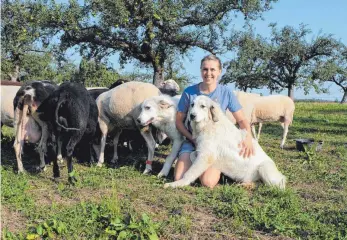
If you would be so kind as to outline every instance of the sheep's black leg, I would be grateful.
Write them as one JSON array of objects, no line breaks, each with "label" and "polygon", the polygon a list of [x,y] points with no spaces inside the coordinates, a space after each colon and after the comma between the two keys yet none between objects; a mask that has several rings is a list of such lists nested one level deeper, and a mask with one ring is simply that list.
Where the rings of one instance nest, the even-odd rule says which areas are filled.
[{"label": "sheep's black leg", "polygon": [[84,134],[80,131],[76,132],[71,136],[71,137],[67,145],[66,146],[67,161],[68,171],[68,175],[69,175],[68,179],[71,184],[73,184],[78,181],[77,180],[74,175],[73,167],[72,162],[72,157],[74,149],[76,145],[81,139],[83,135]]},{"label": "sheep's black leg", "polygon": [[[47,152],[46,157],[47,163],[53,162],[53,176],[55,179],[56,182],[59,177],[60,177],[60,172],[59,167],[57,161],[57,157],[56,144],[54,143],[54,139],[52,143],[51,141],[50,143],[47,147]],[[54,136],[52,137],[54,138]]]},{"label": "sheep's black leg", "polygon": [[68,174],[68,180],[70,184],[74,185],[77,180],[75,176],[73,175],[75,174],[73,170],[72,157],[72,156],[68,157],[67,156],[67,160]]}]

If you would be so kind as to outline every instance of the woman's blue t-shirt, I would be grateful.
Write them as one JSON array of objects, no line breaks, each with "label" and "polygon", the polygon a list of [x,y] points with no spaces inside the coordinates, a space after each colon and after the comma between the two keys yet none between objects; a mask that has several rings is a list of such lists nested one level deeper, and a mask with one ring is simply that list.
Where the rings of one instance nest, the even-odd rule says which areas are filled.
[{"label": "woman's blue t-shirt", "polygon": [[201,92],[199,88],[199,84],[196,84],[185,89],[179,101],[177,110],[186,114],[187,114],[188,111],[190,106],[193,102],[196,97],[200,95],[204,95],[207,96],[219,104],[221,108],[224,112],[224,114],[228,108],[230,112],[235,112],[241,109],[242,107],[234,93],[226,86],[218,84],[216,89],[212,92],[208,94],[205,94]]}]

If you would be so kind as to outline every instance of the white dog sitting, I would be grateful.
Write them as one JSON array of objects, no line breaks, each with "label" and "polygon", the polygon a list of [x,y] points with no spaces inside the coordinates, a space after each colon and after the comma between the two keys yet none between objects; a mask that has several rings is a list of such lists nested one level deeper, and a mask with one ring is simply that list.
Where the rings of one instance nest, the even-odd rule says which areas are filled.
[{"label": "white dog sitting", "polygon": [[172,163],[176,158],[181,146],[184,139],[177,129],[175,125],[175,119],[177,108],[177,102],[169,96],[165,95],[156,96],[146,99],[141,105],[141,111],[137,121],[140,125],[145,126],[151,124],[166,134],[173,142],[171,153],[167,157],[164,165],[157,177],[167,176],[171,168]]},{"label": "white dog sitting", "polygon": [[231,178],[246,185],[251,184],[258,180],[262,180],[266,184],[276,186],[284,190],[286,180],[285,176],[280,173],[272,160],[263,150],[257,142],[253,139],[253,144],[255,151],[255,155],[245,159],[239,155],[240,149],[238,145],[245,136],[245,132],[238,129],[225,115],[220,108],[219,105],[206,96],[197,96],[188,113],[193,131],[193,136],[196,140],[197,144],[196,155],[196,160],[194,154],[191,154],[193,164],[185,174],[182,179],[174,182],[165,184],[164,187],[179,187],[188,185],[197,179],[205,171],[212,166]]}]

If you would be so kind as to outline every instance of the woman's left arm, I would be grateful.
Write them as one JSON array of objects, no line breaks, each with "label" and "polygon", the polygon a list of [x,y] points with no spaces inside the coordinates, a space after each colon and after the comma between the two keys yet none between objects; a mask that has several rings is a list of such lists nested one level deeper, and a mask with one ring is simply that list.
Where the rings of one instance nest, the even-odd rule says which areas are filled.
[{"label": "woman's left arm", "polygon": [[242,110],[243,109],[241,109],[237,111],[232,113],[238,124],[240,128],[241,129],[245,129],[247,132],[246,138],[239,144],[239,147],[241,147],[240,155],[243,155],[244,158],[247,158],[254,154],[254,148],[253,144],[250,124],[246,118]]}]

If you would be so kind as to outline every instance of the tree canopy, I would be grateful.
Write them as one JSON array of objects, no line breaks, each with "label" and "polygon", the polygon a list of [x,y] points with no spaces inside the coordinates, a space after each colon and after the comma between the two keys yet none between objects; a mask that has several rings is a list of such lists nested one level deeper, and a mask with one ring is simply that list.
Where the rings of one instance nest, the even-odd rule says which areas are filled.
[{"label": "tree canopy", "polygon": [[319,79],[320,84],[321,83],[327,81],[333,82],[334,83],[340,87],[344,94],[341,100],[341,103],[346,103],[347,101],[347,47],[343,46],[341,51],[339,52],[340,54],[334,58],[327,60],[329,61],[320,62],[317,64],[317,68],[313,71],[312,75],[312,79]]},{"label": "tree canopy", "polygon": [[62,52],[71,47],[78,46],[82,55],[88,58],[104,58],[120,51],[120,60],[122,64],[132,60],[136,60],[153,68],[153,83],[158,86],[164,79],[164,67],[170,53],[185,54],[194,47],[198,47],[214,53],[223,50],[223,37],[234,13],[240,12],[249,19],[256,19],[265,11],[271,9],[271,4],[278,0],[256,0],[250,1],[228,0],[178,1],[166,0],[162,1],[140,0],[119,0],[115,1],[103,0],[86,0],[82,6],[75,0],[71,0],[66,4],[58,4],[52,1],[48,5],[43,1],[36,1],[36,5],[42,9],[40,17],[45,28],[51,29],[51,35],[60,34]]},{"label": "tree canopy", "polygon": [[229,50],[236,50],[237,54],[236,58],[229,61],[224,64],[227,68],[226,72],[221,79],[221,83],[235,83],[236,87],[246,92],[249,89],[256,89],[261,88],[269,84],[268,78],[266,74],[266,68],[268,63],[269,55],[269,46],[265,39],[258,35],[256,37],[252,30],[247,31],[249,32],[235,32],[232,37],[229,46]]},{"label": "tree canopy", "polygon": [[310,41],[307,41],[308,34],[312,31],[302,24],[296,29],[290,26],[286,26],[281,29],[277,29],[276,24],[270,24],[272,31],[271,38],[265,42],[261,37],[252,35],[252,33],[241,35],[238,47],[238,56],[236,60],[230,62],[224,82],[229,82],[236,81],[239,87],[247,84],[248,87],[259,88],[266,84],[271,91],[281,91],[288,88],[288,96],[294,99],[294,87],[304,88],[305,92],[314,87],[317,92],[325,90],[312,79],[312,74],[318,66],[317,63],[326,61],[335,57],[340,48],[340,43],[330,35],[317,36]]},{"label": "tree canopy", "polygon": [[[45,39],[41,37],[44,35],[38,25],[39,20],[35,17],[39,15],[38,9],[35,6],[35,4],[29,3],[23,4],[23,2],[19,0],[4,0],[1,4],[1,14],[2,18],[1,23],[1,70],[4,75],[12,81],[16,81],[19,80],[21,68],[27,63],[30,56],[35,58],[39,55],[33,53],[45,53],[45,48],[47,47]],[[40,47],[37,43],[40,38],[42,43]],[[47,55],[40,59],[47,58]]]},{"label": "tree canopy", "polygon": [[98,62],[94,60],[90,60],[82,59],[80,63],[78,71],[76,71],[75,76],[72,80],[77,81],[82,83],[87,87],[108,87],[119,79],[119,75],[116,71],[111,68],[108,68],[105,64]]}]

